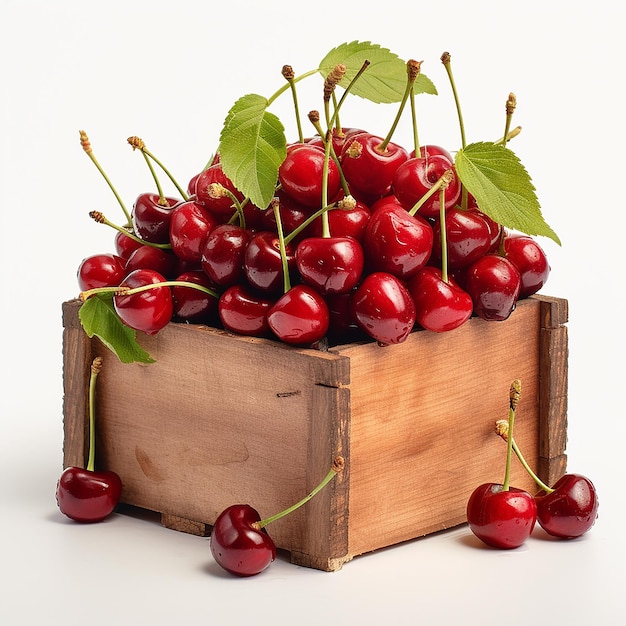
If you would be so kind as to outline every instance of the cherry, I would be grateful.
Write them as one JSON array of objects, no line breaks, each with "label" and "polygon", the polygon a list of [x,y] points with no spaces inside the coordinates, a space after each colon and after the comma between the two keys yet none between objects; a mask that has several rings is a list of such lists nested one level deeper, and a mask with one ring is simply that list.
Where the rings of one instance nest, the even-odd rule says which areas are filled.
[{"label": "cherry", "polygon": [[354,316],[352,306],[352,298],[355,290],[345,293],[329,294],[325,296],[329,311],[329,328],[327,334],[331,341],[339,343],[344,343],[363,338],[363,334]]},{"label": "cherry", "polygon": [[[173,312],[173,303],[170,288],[166,286],[151,288],[128,295],[122,292],[113,297],[114,308],[121,320],[128,326],[136,330],[142,331],[150,335],[155,334],[172,320]],[[138,269],[133,271],[125,278],[119,287],[127,287],[133,289],[165,281],[164,276],[155,271],[148,269]]]},{"label": "cherry", "polygon": [[309,345],[321,340],[325,335],[329,326],[329,313],[327,304],[321,294],[313,288],[304,284],[299,284],[291,287],[271,306],[267,314],[267,323],[274,334],[283,342],[293,345]]},{"label": "cherry", "polygon": [[189,200],[176,206],[172,212],[169,229],[169,241],[176,256],[182,260],[193,263],[200,263],[204,244],[209,234],[215,227],[217,223],[216,218],[203,206],[194,200]]},{"label": "cherry", "polygon": [[177,198],[163,197],[156,193],[142,193],[137,198],[133,206],[131,215],[135,233],[142,239],[151,243],[169,243],[169,231],[170,223],[173,207],[180,202]]},{"label": "cherry", "polygon": [[[274,202],[277,202],[280,215],[281,222],[284,232],[289,233],[295,230],[303,224],[311,214],[311,210],[292,199],[280,188],[276,194]],[[260,218],[260,223],[261,229],[277,233],[277,228],[275,212],[269,209],[263,212]],[[302,238],[302,235],[296,238]]]},{"label": "cherry", "polygon": [[390,273],[405,280],[416,274],[426,264],[432,253],[433,241],[433,231],[429,223],[419,215],[412,215],[399,205],[391,196],[388,202],[379,202],[372,214],[365,231],[363,242],[367,265],[370,271],[378,271]]},{"label": "cherry", "polygon": [[269,335],[270,331],[267,321],[267,313],[275,301],[261,294],[244,284],[238,284],[230,287],[221,294],[218,304],[218,313],[223,326],[229,331],[244,335],[261,337]]},{"label": "cherry", "polygon": [[[351,237],[361,242],[363,241],[365,230],[371,216],[371,210],[362,202],[356,201],[354,208],[348,209],[334,209],[327,212],[329,228],[330,233],[334,236],[339,237]],[[322,217],[320,217],[311,224],[310,231],[311,236],[319,237],[323,235]]]},{"label": "cherry", "polygon": [[[466,266],[488,253],[492,245],[492,232],[490,226],[479,211],[470,209],[466,210],[454,207],[446,211],[445,221],[446,225],[447,255],[448,269],[454,269]],[[441,241],[441,219],[436,219],[433,226],[434,241]],[[441,262],[441,246],[434,245],[432,260]]]},{"label": "cherry", "polygon": [[471,317],[473,309],[472,298],[457,283],[450,275],[444,280],[441,268],[426,266],[407,282],[407,286],[415,305],[417,323],[424,328],[436,332],[446,332],[459,327]]},{"label": "cherry", "polygon": [[503,549],[513,549],[522,545],[533,531],[537,518],[537,505],[534,499],[527,491],[510,486],[511,459],[513,450],[512,437],[515,414],[521,391],[521,382],[516,378],[511,385],[509,397],[509,407],[508,430],[511,436],[507,446],[505,477],[503,483],[485,483],[477,487],[471,494],[467,504],[467,521],[472,532],[484,543],[493,547]]},{"label": "cherry", "polygon": [[201,267],[217,286],[226,287],[240,283],[245,280],[244,263],[245,252],[252,235],[250,231],[235,224],[220,224],[213,229],[206,239],[201,251]]},{"label": "cherry", "polygon": [[[460,181],[456,175],[453,165],[445,156],[438,154],[426,157],[414,157],[407,160],[395,171],[392,188],[394,194],[408,212],[429,193],[437,181],[448,171],[452,172],[445,194],[445,207],[447,211],[454,206],[460,197],[461,187]],[[419,207],[419,214],[424,217],[438,217],[440,212],[440,199],[439,194],[433,194]]]},{"label": "cherry", "polygon": [[94,254],[88,257],[81,262],[77,271],[77,280],[81,291],[101,287],[118,286],[126,276],[125,260],[117,254],[110,253]]},{"label": "cherry", "polygon": [[362,275],[364,267],[364,252],[360,243],[351,237],[314,237],[304,239],[297,245],[295,253],[296,266],[304,282],[314,287],[324,295],[331,293],[342,293],[350,291],[356,286]]},{"label": "cherry", "polygon": [[[322,193],[324,173],[325,152],[323,148],[309,143],[295,145],[287,154],[278,171],[278,176],[280,184],[285,193],[298,203],[310,209],[321,209],[323,200]],[[327,188],[326,200],[335,196],[340,191],[341,181],[338,167],[332,159],[328,159],[327,176],[326,180]]]},{"label": "cherry", "polygon": [[385,143],[382,138],[367,132],[353,134],[349,141],[345,143],[341,156],[341,162],[343,173],[354,197],[377,198],[390,194],[394,173],[409,157],[408,152],[401,146],[392,142]]},{"label": "cherry", "polygon": [[244,577],[256,575],[265,570],[276,558],[276,546],[265,529],[267,525],[291,513],[305,504],[324,488],[343,468],[345,463],[343,457],[338,456],[334,460],[331,468],[323,479],[307,496],[288,508],[270,517],[262,519],[256,509],[248,504],[231,505],[219,514],[213,527],[210,538],[210,550],[218,565],[233,575]]},{"label": "cherry", "polygon": [[474,312],[483,319],[499,321],[506,320],[515,308],[519,296],[521,281],[519,272],[509,260],[499,255],[490,253],[480,258],[471,265],[464,274],[463,280],[465,288],[472,298],[474,305]]},{"label": "cherry", "polygon": [[[182,285],[173,285],[172,290],[173,315],[177,320],[191,323],[208,324],[215,321],[218,302],[217,298],[203,291]],[[194,283],[205,287],[212,291],[216,286],[202,270],[190,270],[180,274],[175,278],[176,282]]]},{"label": "cherry", "polygon": [[170,251],[148,245],[142,245],[130,254],[125,264],[126,274],[138,269],[149,269],[159,273],[165,277],[170,277],[176,273],[178,262],[178,258]]},{"label": "cherry", "polygon": [[354,318],[361,329],[381,345],[397,344],[403,342],[408,337],[414,326],[416,319],[415,305],[405,284],[395,276],[386,272],[372,272],[366,276],[357,288],[352,298],[352,311]]},{"label": "cherry", "polygon": [[507,234],[503,239],[504,255],[516,268],[519,272],[521,281],[519,298],[525,298],[537,292],[543,287],[547,280],[551,269],[545,252],[532,237],[520,234]]},{"label": "cherry", "polygon": [[587,532],[596,522],[599,503],[595,486],[588,478],[580,474],[569,473],[562,476],[550,489],[542,491],[535,495],[538,512],[538,522],[547,533],[553,536],[567,539],[576,538]]},{"label": "cherry", "polygon": [[97,357],[92,361],[89,391],[89,449],[88,460],[86,468],[72,466],[65,468],[57,482],[56,491],[56,501],[61,512],[74,521],[85,523],[98,522],[103,520],[111,514],[120,500],[122,489],[122,483],[118,474],[109,470],[95,470],[95,404],[94,399],[96,379],[102,367],[102,357]]},{"label": "cherry", "polygon": [[[420,145],[420,156],[429,158],[436,155],[444,156],[451,164],[454,162],[454,158],[450,152],[445,148],[441,146],[433,144],[429,144],[425,145]],[[415,150],[412,150],[410,154],[411,158],[415,157]]]},{"label": "cherry", "polygon": [[[284,281],[283,267],[280,250],[278,234],[270,231],[262,231],[253,235],[245,249],[244,256],[244,272],[250,285],[259,290],[266,293],[277,294],[282,292]],[[295,256],[291,246],[286,245],[287,262],[290,268],[295,267]]]},{"label": "cherry", "polygon": [[[221,161],[213,164],[199,174],[195,181],[195,195],[197,202],[205,207],[221,221],[230,219],[236,211],[235,202],[242,202],[244,198],[243,194],[236,188],[234,184],[224,173],[222,168]],[[216,183],[226,189],[233,197],[229,194],[217,195],[213,192],[211,186]]]},{"label": "cherry", "polygon": [[123,230],[119,230],[115,235],[114,244],[117,255],[127,260],[130,255],[135,250],[145,244],[130,236]]}]

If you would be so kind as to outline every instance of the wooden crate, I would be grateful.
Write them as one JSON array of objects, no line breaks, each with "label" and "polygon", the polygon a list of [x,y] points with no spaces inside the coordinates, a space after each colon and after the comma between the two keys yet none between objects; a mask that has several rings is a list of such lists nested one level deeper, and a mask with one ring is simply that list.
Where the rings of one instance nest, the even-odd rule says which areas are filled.
[{"label": "wooden crate", "polygon": [[[515,426],[515,437],[532,467],[550,484],[565,472],[567,389],[567,300],[537,295],[520,302],[507,322],[488,322],[475,318],[451,333],[414,332],[403,344],[381,347],[374,342],[339,346],[326,351],[293,348],[270,340],[242,337],[203,326],[171,323],[155,336],[140,335],[140,343],[157,361],[152,364],[122,364],[96,339],[90,340],[79,325],[77,300],[63,304],[64,346],[64,465],[80,465],[86,461],[89,363],[97,354],[105,359],[97,387],[97,456],[100,466],[115,470],[123,480],[122,502],[158,513],[166,527],[206,536],[220,511],[232,503],[250,503],[265,518],[301,499],[325,475],[335,454],[346,458],[346,467],[323,491],[301,509],[267,527],[277,546],[289,552],[292,562],[327,571],[337,570],[354,556],[465,523],[465,505],[473,488],[486,481],[503,480],[506,444],[492,431],[496,420],[507,418],[509,386],[514,378],[522,379],[522,395]],[[535,487],[518,462],[514,462],[513,484],[533,491]]]}]

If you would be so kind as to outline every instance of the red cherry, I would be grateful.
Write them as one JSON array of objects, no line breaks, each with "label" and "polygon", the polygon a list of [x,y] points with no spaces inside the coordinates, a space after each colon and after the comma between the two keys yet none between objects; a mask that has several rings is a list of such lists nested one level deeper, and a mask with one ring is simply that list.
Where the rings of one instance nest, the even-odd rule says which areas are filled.
[{"label": "red cherry", "polygon": [[229,331],[243,335],[261,337],[268,335],[270,331],[267,321],[267,313],[275,301],[262,295],[245,285],[238,284],[230,287],[221,294],[218,304],[218,313],[223,326]]},{"label": "red cherry", "polygon": [[[244,253],[244,271],[247,279],[251,286],[265,293],[278,294],[282,293],[284,286],[283,269],[278,234],[267,231],[261,231],[252,236]],[[287,243],[286,247],[288,266],[295,267],[295,257],[292,247]]]},{"label": "red cherry", "polygon": [[178,199],[166,197],[161,199],[159,195],[154,193],[142,193],[136,198],[131,215],[135,233],[142,239],[148,242],[161,244],[165,243],[169,243],[169,226],[173,208],[180,202]]},{"label": "red cherry", "polygon": [[354,318],[361,329],[381,345],[396,344],[403,342],[408,337],[414,326],[416,319],[415,306],[406,285],[394,275],[384,272],[373,272],[366,276],[356,290],[352,298],[352,310]]},{"label": "red cherry", "polygon": [[[115,310],[122,321],[128,326],[136,330],[142,331],[150,335],[155,334],[171,321],[173,314],[173,304],[171,292],[169,287],[156,287],[131,295],[114,295],[113,300]],[[165,278],[157,272],[147,269],[139,269],[131,272],[119,286],[133,288],[156,283],[164,282]]]},{"label": "red cherry", "polygon": [[[179,321],[202,324],[210,324],[215,321],[217,310],[218,299],[198,289],[181,285],[176,285],[171,287],[173,310],[173,316]],[[174,280],[197,284],[208,289],[215,290],[215,285],[202,270],[189,270],[178,275]]]},{"label": "red cherry", "polygon": [[[284,160],[279,167],[278,174],[279,181],[284,192],[301,205],[315,210],[322,208],[323,169],[325,156],[323,148],[309,144],[300,144],[289,150]],[[328,164],[327,189],[327,200],[333,199],[339,191],[341,184],[340,175],[336,163],[330,158]]]},{"label": "red cherry", "polygon": [[520,274],[521,284],[519,298],[525,298],[539,291],[547,281],[551,269],[545,252],[532,237],[519,234],[507,234],[504,239],[504,255],[516,268]]},{"label": "red cherry", "polygon": [[[454,158],[448,150],[441,146],[433,144],[429,144],[425,145],[420,145],[420,156],[429,158],[436,155],[444,156],[450,163],[454,163]],[[415,150],[412,150],[410,154],[411,158],[415,157]]]},{"label": "red cherry", "polygon": [[242,202],[244,198],[243,194],[236,188],[234,184],[224,173],[222,167],[221,162],[217,162],[199,174],[195,182],[195,195],[197,202],[205,207],[220,221],[224,221],[230,219],[236,211],[232,198],[227,196],[219,197],[215,197],[211,192],[211,184],[216,183],[221,185],[233,194],[238,201]]},{"label": "red cherry", "polygon": [[513,549],[522,545],[531,534],[537,520],[537,506],[533,497],[526,491],[512,487],[507,490],[503,490],[503,484],[485,483],[475,489],[468,500],[467,509],[467,520],[470,528],[475,535],[486,544],[496,548],[505,549]]},{"label": "red cherry", "polygon": [[[362,242],[367,225],[371,215],[371,211],[364,203],[357,201],[356,206],[352,209],[335,209],[328,211],[329,232],[336,237],[344,237],[348,236]],[[311,224],[310,231],[311,236],[319,237],[323,235],[322,226],[322,218],[320,217]]]},{"label": "red cherry", "polygon": [[377,198],[390,194],[394,173],[409,157],[408,152],[401,146],[392,142],[388,143],[385,148],[380,149],[384,141],[381,137],[365,132],[353,134],[349,141],[345,143],[341,158],[342,170],[353,195]]},{"label": "red cherry", "polygon": [[[434,155],[427,157],[411,158],[400,166],[395,173],[392,186],[393,192],[407,211],[411,210],[431,189],[446,171],[451,170],[453,174],[452,179],[445,191],[445,209],[448,210],[454,206],[460,197],[461,187],[460,181],[456,175],[453,164],[444,155]],[[419,209],[419,215],[426,217],[438,217],[440,213],[440,194],[436,191]]]},{"label": "red cherry", "polygon": [[443,281],[441,268],[426,266],[410,279],[407,286],[415,304],[417,323],[424,328],[436,332],[446,332],[458,328],[471,317],[473,310],[473,305],[471,297],[456,282],[453,278],[449,277],[447,281]]},{"label": "red cherry", "polygon": [[79,287],[82,292],[94,288],[118,286],[126,276],[125,260],[121,257],[115,254],[109,253],[103,253],[89,256],[82,261],[77,271],[77,278]]},{"label": "red cherry", "polygon": [[202,268],[215,284],[221,287],[227,287],[241,282],[245,279],[244,264],[244,257],[246,248],[252,236],[250,231],[234,224],[220,224],[214,228],[212,232],[207,237],[201,252],[201,264]]},{"label": "red cherry", "polygon": [[268,567],[276,559],[276,548],[274,542],[264,529],[255,528],[255,523],[262,521],[257,511],[247,504],[231,505],[221,513],[216,520],[211,533],[210,540],[211,553],[218,564],[227,571],[235,575],[243,577],[256,575]]},{"label": "red cherry", "polygon": [[115,248],[117,255],[127,260],[132,252],[145,244],[127,235],[121,231],[117,231],[114,242]]},{"label": "red cherry", "polygon": [[413,216],[399,206],[392,197],[387,203],[380,202],[372,214],[365,231],[363,242],[367,265],[371,271],[380,271],[390,273],[405,280],[416,274],[427,262],[431,255],[433,246],[433,231],[429,223],[419,215]]},{"label": "red cherry", "polygon": [[168,278],[174,275],[176,271],[178,260],[176,256],[170,251],[145,244],[133,251],[126,262],[126,275],[137,269],[150,269]]},{"label": "red cherry", "polygon": [[302,240],[296,247],[295,256],[296,265],[304,282],[316,288],[324,295],[332,293],[342,293],[350,291],[356,286],[362,275],[364,267],[364,255],[362,246],[357,240],[350,237],[313,237]]},{"label": "red cherry", "polygon": [[321,340],[325,335],[329,327],[329,312],[326,302],[319,292],[307,285],[301,284],[293,286],[274,303],[267,313],[267,323],[274,334],[283,342],[293,345],[309,345]]},{"label": "red cherry", "polygon": [[535,496],[538,513],[538,522],[545,531],[553,536],[567,539],[579,537],[588,531],[596,522],[599,503],[595,486],[589,479],[582,475],[570,473],[563,476],[554,484],[550,493],[543,491]]},{"label": "red cherry", "polygon": [[215,227],[217,223],[216,218],[203,206],[193,200],[189,200],[180,204],[173,209],[170,222],[169,240],[174,254],[182,260],[192,263],[199,263],[201,258],[204,244],[209,234]]},{"label": "red cherry", "polygon": [[91,471],[77,467],[68,467],[62,473],[58,481],[56,491],[56,498],[59,509],[68,517],[78,522],[88,523],[101,521],[110,515],[120,500],[122,488],[121,478],[114,471]]},{"label": "red cherry", "polygon": [[487,254],[472,264],[463,275],[463,285],[472,298],[474,305],[474,312],[483,319],[499,321],[506,320],[515,308],[518,299],[521,283],[520,274],[510,261],[496,254]]}]

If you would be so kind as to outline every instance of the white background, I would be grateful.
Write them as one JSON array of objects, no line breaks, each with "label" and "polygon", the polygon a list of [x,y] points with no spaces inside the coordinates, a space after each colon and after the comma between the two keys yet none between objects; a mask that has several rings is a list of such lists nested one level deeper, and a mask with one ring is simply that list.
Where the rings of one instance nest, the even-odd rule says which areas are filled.
[{"label": "white background", "polygon": [[[218,615],[234,623],[357,623],[365,621],[432,624],[618,624],[624,578],[623,487],[623,320],[624,182],[622,81],[624,72],[623,9],[615,2],[382,2],[265,2],[111,1],[102,3],[4,0],[0,9],[0,113],[2,244],[2,344],[0,460],[0,553],[5,582],[0,589],[0,618],[3,624],[121,624],[142,623],[211,624]],[[422,71],[436,83],[440,96],[419,98],[420,141],[458,148],[460,135],[440,54],[449,50],[461,97],[469,141],[498,138],[504,127],[504,103],[511,90],[518,96],[515,120],[524,130],[511,146],[531,173],[546,219],[562,238],[562,247],[542,239],[553,270],[544,292],[569,299],[569,469],[588,475],[595,482],[601,497],[600,518],[588,536],[573,542],[554,542],[537,532],[519,551],[482,550],[465,527],[358,558],[332,574],[292,566],[282,555],[263,575],[245,581],[222,575],[212,562],[207,540],[167,530],[154,521],[119,514],[99,526],[78,526],[65,519],[56,508],[53,491],[62,466],[61,302],[77,295],[76,269],[83,256],[112,249],[112,231],[89,220],[88,211],[98,208],[114,220],[121,218],[113,195],[79,146],[78,130],[86,129],[99,160],[129,207],[137,194],[153,187],[143,159],[125,143],[128,135],[139,135],[184,184],[212,155],[225,114],[236,98],[252,91],[268,97],[283,84],[279,68],[290,63],[298,74],[313,68],[332,47],[351,40],[373,41],[403,57],[423,60]],[[342,122],[386,134],[395,109],[355,103]],[[301,91],[302,111],[321,107],[316,86]],[[273,108],[295,139],[288,97]],[[397,141],[410,143],[407,124],[398,129]]]}]

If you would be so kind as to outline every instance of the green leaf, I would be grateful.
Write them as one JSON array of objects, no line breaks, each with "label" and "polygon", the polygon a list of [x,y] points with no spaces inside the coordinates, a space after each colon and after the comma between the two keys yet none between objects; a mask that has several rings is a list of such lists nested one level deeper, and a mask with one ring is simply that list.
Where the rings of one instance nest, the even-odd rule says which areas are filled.
[{"label": "green leaf", "polygon": [[[350,43],[344,43],[330,51],[319,64],[319,72],[326,78],[338,63],[346,66],[346,74],[340,83],[341,87],[346,88],[367,60],[370,64],[355,83],[349,92],[376,103],[392,103],[401,101],[406,90],[407,76],[407,63],[388,50],[370,42],[354,41]],[[438,94],[434,84],[424,74],[419,74],[414,86],[415,94],[421,93]]]},{"label": "green leaf", "polygon": [[286,140],[283,126],[278,117],[267,111],[268,100],[260,95],[248,94],[237,100],[228,113],[221,132],[219,150],[223,171],[239,191],[251,200],[253,204],[263,209],[268,207],[274,195],[277,182],[278,170],[286,155]]},{"label": "green leaf", "polygon": [[490,142],[479,142],[468,145],[456,153],[455,165],[458,176],[463,184],[476,200],[480,210],[505,227],[531,235],[547,236],[561,246],[561,240],[544,219],[530,176],[518,158],[508,147]]},{"label": "green leaf", "polygon": [[130,363],[134,362],[151,363],[156,361],[136,342],[136,331],[125,325],[116,313],[113,304],[111,295],[102,294],[89,297],[79,309],[79,318],[85,331],[90,338],[96,336],[119,358],[122,363]]}]

